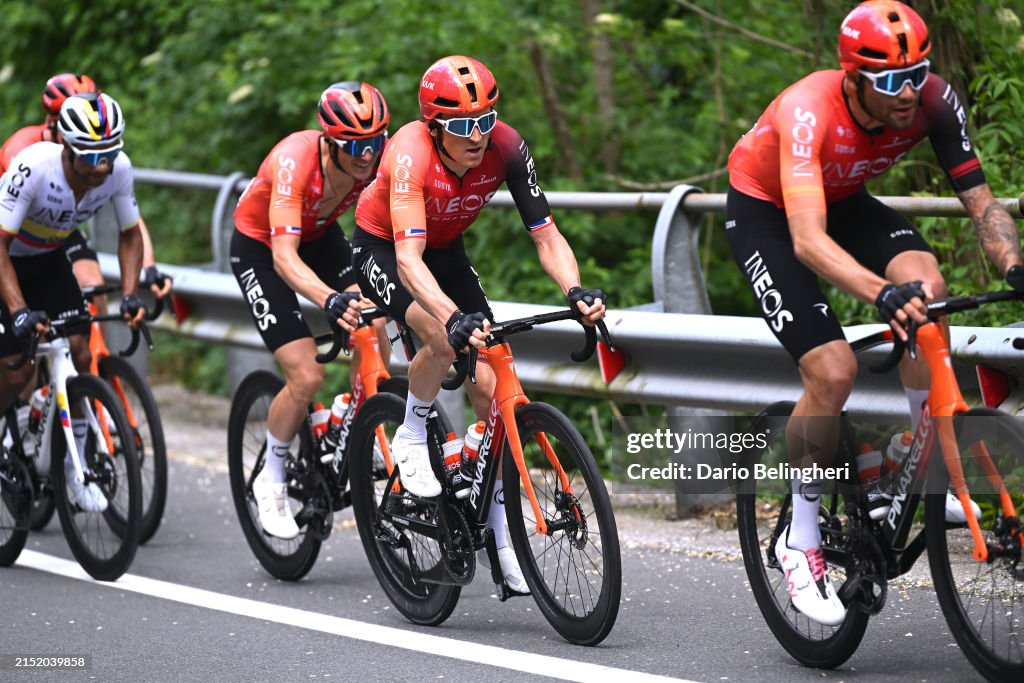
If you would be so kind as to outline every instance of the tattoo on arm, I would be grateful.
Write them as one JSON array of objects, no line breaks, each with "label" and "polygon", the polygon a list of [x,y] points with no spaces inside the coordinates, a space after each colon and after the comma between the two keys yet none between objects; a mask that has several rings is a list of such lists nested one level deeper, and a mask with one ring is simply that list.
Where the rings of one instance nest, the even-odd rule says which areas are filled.
[{"label": "tattoo on arm", "polygon": [[1011,264],[1020,261],[1020,240],[1015,222],[1006,210],[993,196],[987,185],[982,185],[966,191],[959,195],[973,222],[977,231],[979,241],[983,249],[1002,274]]}]

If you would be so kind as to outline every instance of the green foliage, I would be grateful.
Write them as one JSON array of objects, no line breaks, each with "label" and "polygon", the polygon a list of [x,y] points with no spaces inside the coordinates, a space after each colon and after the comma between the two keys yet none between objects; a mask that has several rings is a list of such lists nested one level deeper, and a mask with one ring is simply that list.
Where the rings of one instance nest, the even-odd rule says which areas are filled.
[{"label": "green foliage", "polygon": [[[852,0],[806,0],[802,3],[705,0],[652,3],[645,0],[597,0],[601,13],[589,26],[581,2],[479,0],[458,6],[427,0],[318,0],[182,3],[141,0],[130,5],[109,0],[8,0],[4,7],[5,38],[0,47],[0,130],[9,131],[42,118],[37,99],[46,77],[61,71],[85,71],[122,104],[128,121],[127,150],[136,166],[225,174],[240,170],[251,175],[276,141],[294,130],[315,126],[315,101],[325,86],[338,80],[365,79],[384,91],[392,111],[392,131],[418,116],[416,93],[420,75],[435,58],[452,53],[472,54],[493,68],[501,87],[500,114],[530,142],[546,190],[620,190],[701,175],[723,168],[730,148],[780,90],[813,69],[835,67],[835,35],[842,16],[853,6]],[[1016,196],[1024,180],[1022,106],[1024,55],[1018,4],[1007,1],[939,0],[917,4],[933,32],[933,68],[956,85],[969,106],[973,138],[996,196]],[[575,248],[585,285],[606,287],[615,306],[637,305],[651,300],[650,243],[656,215],[649,212],[601,213],[558,211],[555,220]],[[515,211],[489,208],[466,237],[491,298],[560,304],[558,288],[544,275]],[[139,199],[161,260],[180,263],[208,262],[213,193],[139,186]],[[999,280],[977,248],[972,226],[963,220],[921,219],[918,224],[937,250],[952,291],[976,291]],[[741,274],[732,262],[718,216],[711,216],[702,255],[714,310],[723,314],[753,315],[753,303]],[[871,187],[877,194],[950,193],[929,148],[922,146],[903,164]],[[557,138],[553,112],[546,105],[538,76],[537,54],[545,58],[570,134]],[[606,45],[614,91],[611,110],[602,110],[595,51]],[[845,322],[875,321],[873,310],[836,293],[831,300]],[[697,182],[712,193],[726,190],[725,177]],[[567,153],[579,160],[580,174],[574,177]],[[692,10],[692,6],[721,19],[718,23]],[[194,370],[196,377],[212,377],[213,371]]]}]

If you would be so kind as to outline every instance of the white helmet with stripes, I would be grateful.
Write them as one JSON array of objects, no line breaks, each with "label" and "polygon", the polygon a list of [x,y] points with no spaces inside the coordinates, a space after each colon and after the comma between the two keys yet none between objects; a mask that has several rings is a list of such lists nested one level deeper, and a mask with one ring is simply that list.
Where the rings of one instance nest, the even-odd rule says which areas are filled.
[{"label": "white helmet with stripes", "polygon": [[61,107],[58,119],[58,128],[65,142],[77,151],[104,151],[121,148],[123,144],[122,138],[125,124],[121,109],[117,102],[107,94],[93,93],[80,93],[67,98]]}]

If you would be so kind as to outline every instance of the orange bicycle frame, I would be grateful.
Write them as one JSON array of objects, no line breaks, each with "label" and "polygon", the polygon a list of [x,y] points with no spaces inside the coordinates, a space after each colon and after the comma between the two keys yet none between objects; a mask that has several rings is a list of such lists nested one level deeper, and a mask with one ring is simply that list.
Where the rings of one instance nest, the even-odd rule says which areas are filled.
[{"label": "orange bicycle frame", "polygon": [[[985,561],[988,557],[988,551],[977,519],[971,511],[969,492],[965,478],[956,435],[953,428],[953,417],[968,410],[953,372],[948,343],[944,332],[938,323],[932,322],[918,328],[916,341],[923,354],[930,373],[931,383],[927,404],[930,414],[935,418],[943,460],[950,477],[950,483],[964,509],[968,527],[971,533],[974,545],[973,556],[977,561]],[[999,493],[1003,515],[1016,516],[1016,512],[1009,494],[983,442],[972,443],[972,452],[995,490]]]}]

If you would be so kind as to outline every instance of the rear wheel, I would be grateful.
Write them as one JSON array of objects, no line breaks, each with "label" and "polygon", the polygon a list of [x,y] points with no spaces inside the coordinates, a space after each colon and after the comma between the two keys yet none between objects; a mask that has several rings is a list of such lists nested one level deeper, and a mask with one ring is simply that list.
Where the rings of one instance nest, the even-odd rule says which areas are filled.
[{"label": "rear wheel", "polygon": [[[15,562],[23,549],[27,539],[32,501],[32,484],[30,471],[19,455],[16,446],[8,447],[0,446],[0,566],[9,566]],[[12,407],[8,412],[0,433],[3,442],[14,441],[14,432],[7,423],[16,413]]]},{"label": "rear wheel", "polygon": [[[506,511],[510,538],[528,585],[541,611],[558,633],[571,642],[583,645],[596,645],[607,636],[616,621],[621,596],[621,563],[616,523],[603,478],[585,441],[573,424],[552,405],[535,402],[519,407],[516,417],[525,460],[547,534],[537,533],[538,520],[509,448],[503,452],[503,472]],[[567,488],[550,460],[552,454],[569,481]]]},{"label": "rear wheel", "polygon": [[[389,452],[396,428],[404,421],[405,400],[389,393],[380,393],[366,400],[356,416],[348,452],[350,483],[353,509],[363,546],[372,569],[389,599],[408,620],[421,625],[437,625],[446,620],[455,609],[461,590],[458,586],[423,581],[420,577],[429,574],[441,564],[443,551],[438,541],[391,522],[380,511],[381,502],[387,489],[388,474],[382,458],[383,452]],[[436,505],[411,498],[402,493],[392,493],[389,509],[400,510],[403,515],[431,523],[435,522]]]},{"label": "rear wheel", "polygon": [[143,516],[140,543],[146,543],[158,530],[165,507],[167,491],[167,462],[165,441],[159,411],[154,397],[148,386],[131,365],[122,358],[107,356],[99,360],[99,372],[101,377],[110,384],[125,409],[138,453],[143,489]]},{"label": "rear wheel", "polygon": [[[973,538],[966,524],[946,523],[945,503],[949,477],[937,447],[930,472],[925,507],[928,559],[938,599],[951,631],[963,652],[980,673],[991,681],[1019,681],[1024,679],[1024,563],[1021,547],[1024,539],[1019,520],[1024,503],[1024,430],[1019,420],[999,411],[984,408],[971,410],[956,418],[956,434],[966,482],[972,499],[981,509],[980,527],[989,552],[989,561],[978,561],[973,556]],[[996,487],[981,468],[989,458],[1009,492],[1017,514],[1015,518],[1004,517]]]},{"label": "rear wheel", "polygon": [[[120,403],[108,385],[90,374],[70,378],[67,385],[69,410],[72,423],[79,419],[86,419],[89,424],[81,460],[87,482],[95,482],[104,494],[108,506],[104,512],[90,512],[82,509],[77,503],[72,489],[65,479],[65,461],[68,450],[59,412],[54,415],[52,427],[51,476],[57,510],[63,530],[73,554],[84,569],[97,580],[116,580],[130,567],[139,543],[142,513],[142,487],[134,440],[125,436],[131,433]],[[99,414],[105,414],[115,427],[107,434],[101,427]]]},{"label": "rear wheel", "polygon": [[[228,429],[228,460],[230,485],[237,515],[247,542],[261,565],[274,577],[282,580],[297,581],[308,573],[316,561],[321,545],[322,531],[311,524],[304,524],[298,515],[299,535],[293,539],[281,539],[265,533],[259,520],[257,503],[252,490],[253,481],[264,466],[266,454],[267,417],[271,402],[284,386],[284,381],[271,372],[261,370],[249,374],[238,387],[232,401]],[[291,473],[311,468],[312,438],[305,424],[300,431],[299,455],[290,454],[285,469]],[[304,490],[302,481],[290,475],[288,489],[289,505],[294,512],[298,506],[305,506],[309,498],[330,496],[324,488],[312,493]]]},{"label": "rear wheel", "polygon": [[[757,604],[767,624],[781,645],[802,665],[819,668],[835,668],[847,660],[857,649],[866,629],[869,615],[857,609],[848,609],[846,619],[838,626],[827,626],[811,620],[792,606],[786,578],[773,550],[777,540],[791,519],[790,482],[756,478],[745,482],[737,495],[737,521],[742,553],[749,582]],[[749,450],[744,465],[751,470],[758,461],[773,467],[790,463],[785,436],[787,423],[794,406],[792,402],[780,402],[767,407],[751,425],[750,434],[767,434],[767,447]],[[838,513],[842,502],[838,493],[826,486],[821,499],[822,545],[832,580],[838,589],[846,579],[841,548],[833,546],[832,526],[843,523]]]}]

